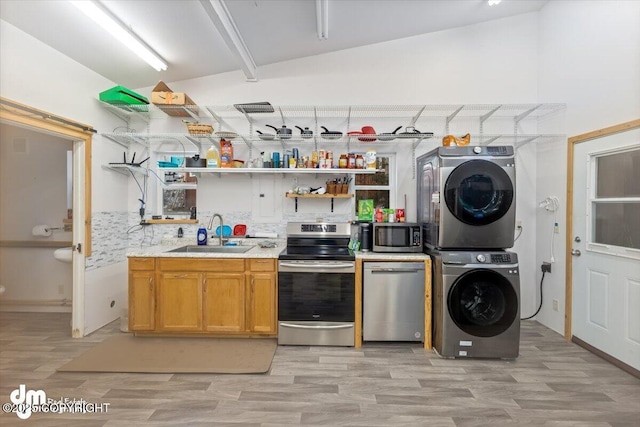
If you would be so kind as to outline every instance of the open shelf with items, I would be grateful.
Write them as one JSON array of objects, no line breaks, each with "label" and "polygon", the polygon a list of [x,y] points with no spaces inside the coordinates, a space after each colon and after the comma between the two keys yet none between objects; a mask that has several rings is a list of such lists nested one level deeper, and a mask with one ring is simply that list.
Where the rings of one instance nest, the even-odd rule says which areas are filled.
[{"label": "open shelf with items", "polygon": [[327,194],[329,193],[321,194],[304,194],[286,193],[285,198],[293,198],[295,201],[295,212],[299,211],[298,210],[298,199],[331,199],[331,212],[335,211],[334,210],[334,199],[350,199],[355,196],[352,194]]},{"label": "open shelf with items", "polygon": [[373,174],[382,170],[374,169],[356,169],[334,168],[321,169],[319,168],[206,168],[190,167],[188,168],[159,168],[160,171],[182,173],[188,172],[192,174],[197,173],[237,174],[311,174],[326,175],[353,174]]}]

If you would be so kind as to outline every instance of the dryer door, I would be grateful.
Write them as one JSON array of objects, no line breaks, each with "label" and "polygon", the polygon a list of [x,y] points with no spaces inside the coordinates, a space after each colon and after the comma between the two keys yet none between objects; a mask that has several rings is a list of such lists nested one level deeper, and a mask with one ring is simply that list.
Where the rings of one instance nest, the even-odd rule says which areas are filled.
[{"label": "dryer door", "polygon": [[514,185],[504,169],[492,162],[484,160],[471,160],[456,167],[450,174],[444,186],[444,196],[446,205],[450,212],[459,220],[466,224],[478,226],[490,224],[500,219],[507,213],[513,201],[514,195]]},{"label": "dryer door", "polygon": [[457,278],[451,287],[448,296],[448,308],[450,317],[461,330],[469,334],[480,337],[491,337],[499,335],[508,329],[517,320],[519,304],[517,293],[509,280],[494,270],[478,269],[468,271]]}]

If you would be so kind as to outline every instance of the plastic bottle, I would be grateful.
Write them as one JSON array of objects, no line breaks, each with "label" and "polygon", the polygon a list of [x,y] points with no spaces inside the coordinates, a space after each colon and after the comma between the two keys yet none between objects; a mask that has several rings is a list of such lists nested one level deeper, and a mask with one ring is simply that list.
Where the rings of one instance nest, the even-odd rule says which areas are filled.
[{"label": "plastic bottle", "polygon": [[198,229],[197,236],[197,244],[200,245],[206,245],[207,243],[207,229],[203,226],[202,226]]},{"label": "plastic bottle", "polygon": [[213,144],[209,150],[208,150],[206,154],[207,166],[209,168],[216,168],[220,167],[220,156],[218,151],[214,145]]}]

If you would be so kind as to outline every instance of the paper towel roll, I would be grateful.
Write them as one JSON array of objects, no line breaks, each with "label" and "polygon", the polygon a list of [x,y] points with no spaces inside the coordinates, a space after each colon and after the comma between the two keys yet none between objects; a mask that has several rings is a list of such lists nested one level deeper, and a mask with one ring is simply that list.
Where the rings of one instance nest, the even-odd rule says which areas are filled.
[{"label": "paper towel roll", "polygon": [[48,237],[52,235],[52,231],[50,226],[46,225],[37,225],[33,227],[32,232],[33,236],[39,236]]}]

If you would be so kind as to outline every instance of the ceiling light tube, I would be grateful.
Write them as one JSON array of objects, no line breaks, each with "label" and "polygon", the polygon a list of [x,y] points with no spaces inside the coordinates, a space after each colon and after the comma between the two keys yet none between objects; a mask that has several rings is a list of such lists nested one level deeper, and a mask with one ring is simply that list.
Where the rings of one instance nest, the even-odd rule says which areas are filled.
[{"label": "ceiling light tube", "polygon": [[257,81],[257,68],[252,56],[243,39],[224,1],[222,0],[200,0],[201,3],[207,14],[217,29],[230,50],[238,56],[241,62],[241,67],[247,78],[247,81]]},{"label": "ceiling light tube", "polygon": [[502,1],[500,0],[488,0],[488,5],[490,6],[497,5]]},{"label": "ceiling light tube", "polygon": [[328,0],[316,0],[316,7],[317,29],[317,33],[320,40],[328,40]]},{"label": "ceiling light tube", "polygon": [[136,35],[127,28],[122,22],[103,6],[99,2],[83,0],[79,1],[70,0],[70,3],[79,9],[104,29],[112,35],[155,69],[159,71],[167,70],[167,63],[157,54]]}]

